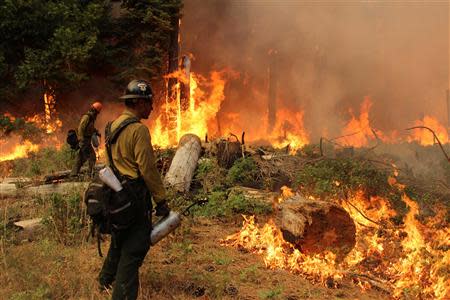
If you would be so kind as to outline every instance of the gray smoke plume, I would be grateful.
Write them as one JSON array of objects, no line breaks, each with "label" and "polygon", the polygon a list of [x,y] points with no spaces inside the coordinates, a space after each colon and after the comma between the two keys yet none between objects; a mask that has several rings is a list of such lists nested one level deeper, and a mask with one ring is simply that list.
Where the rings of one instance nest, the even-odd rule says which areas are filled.
[{"label": "gray smoke plume", "polygon": [[398,1],[391,3],[384,1],[361,2],[357,1],[262,1],[186,0],[181,27],[182,53],[192,53],[195,57],[192,70],[203,74],[228,67],[238,71],[241,75],[238,80],[231,80],[226,87],[226,98],[220,112],[237,112],[246,115],[243,130],[249,130],[267,109],[269,52],[277,51],[278,81],[277,95],[278,101],[277,106],[297,110],[305,109],[305,127],[312,134],[312,143],[325,133],[331,136],[338,135],[342,127],[349,118],[348,108],[359,114],[359,107],[365,96],[369,96],[373,103],[371,114],[371,126],[381,130],[401,129],[412,125],[414,120],[430,115],[437,117],[442,124],[447,124],[446,90],[448,86],[449,44],[448,3],[444,1],[419,2],[415,1]]}]

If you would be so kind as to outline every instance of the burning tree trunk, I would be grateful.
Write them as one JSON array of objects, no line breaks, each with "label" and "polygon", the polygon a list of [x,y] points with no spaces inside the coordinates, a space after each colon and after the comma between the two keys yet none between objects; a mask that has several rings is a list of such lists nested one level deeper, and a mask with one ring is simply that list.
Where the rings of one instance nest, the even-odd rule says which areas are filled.
[{"label": "burning tree trunk", "polygon": [[194,174],[201,151],[201,141],[198,136],[191,134],[185,134],[180,140],[179,145],[168,172],[165,177],[165,182],[179,192],[185,192],[189,191],[190,184]]},{"label": "burning tree trunk", "polygon": [[182,69],[183,75],[185,80],[180,82],[180,107],[182,111],[185,111],[189,109],[190,103],[190,74],[191,62],[189,56],[185,55],[184,55],[182,59]]},{"label": "burning tree trunk", "polygon": [[[178,61],[179,49],[179,21],[178,14],[172,17],[171,21],[170,42],[168,52],[168,72],[169,74],[173,73],[178,70],[179,60]],[[176,84],[177,80],[176,78],[169,78],[168,83],[168,90],[169,100],[172,92],[174,90],[173,87]],[[172,97],[173,100],[177,97]]]},{"label": "burning tree trunk", "polygon": [[330,202],[314,200],[308,200],[298,195],[294,195],[279,205],[278,219],[279,225],[283,234],[283,238],[305,253],[318,253],[327,250],[336,254],[338,261],[343,259],[353,248],[355,244],[356,227],[352,219],[346,211],[338,205]]},{"label": "burning tree trunk", "polygon": [[268,133],[271,133],[275,124],[276,118],[276,108],[277,86],[278,82],[277,61],[277,51],[271,51],[269,54],[270,58],[269,73],[269,80],[268,103],[268,121],[269,119]]},{"label": "burning tree trunk", "polygon": [[[173,105],[168,105],[177,100],[178,95],[177,82],[177,78],[174,76],[169,76],[167,83],[167,87],[166,106],[169,108],[166,112],[166,122],[170,139],[174,140],[176,136],[177,121],[176,117],[177,113]],[[168,52],[168,74],[172,74],[178,70],[179,64],[179,58],[178,60],[179,52],[179,10],[172,16],[170,24],[171,25],[170,38]]]}]

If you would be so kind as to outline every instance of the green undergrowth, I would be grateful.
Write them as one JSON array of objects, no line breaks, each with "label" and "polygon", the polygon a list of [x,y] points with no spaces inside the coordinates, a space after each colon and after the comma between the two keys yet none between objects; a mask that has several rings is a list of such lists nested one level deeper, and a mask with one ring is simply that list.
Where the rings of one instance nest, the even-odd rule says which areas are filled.
[{"label": "green undergrowth", "polygon": [[403,190],[395,186],[388,183],[388,179],[393,176],[392,171],[386,168],[381,168],[369,161],[356,158],[355,157],[349,158],[340,158],[320,160],[314,163],[306,164],[303,169],[297,172],[294,187],[300,190],[304,193],[323,200],[334,199],[345,199],[349,197],[357,191],[361,191],[366,198],[377,196],[385,198],[389,201],[391,206],[398,214],[397,221],[401,220],[409,210],[407,206],[401,197],[403,193],[418,203],[420,207],[420,214],[417,219],[424,219],[435,214],[435,206],[440,203],[449,208],[448,199],[439,199],[436,193],[417,188],[413,186],[408,186]]},{"label": "green undergrowth", "polygon": [[12,134],[19,136],[24,140],[28,140],[36,143],[41,141],[41,140],[45,135],[45,131],[37,126],[32,122],[28,122],[23,118],[12,118],[6,115],[0,115],[0,138],[7,137]]},{"label": "green undergrowth", "polygon": [[232,167],[228,171],[226,179],[229,185],[241,185],[249,187],[258,188],[262,188],[262,182],[260,177],[260,172],[256,163],[250,156],[246,158],[241,158],[235,161]]},{"label": "green undergrowth", "polygon": [[88,226],[89,222],[85,205],[79,192],[74,191],[69,194],[64,196],[57,194],[53,194],[40,201],[45,204],[45,208],[43,218],[43,222],[46,227],[48,233],[49,233],[60,242],[66,245],[74,245],[81,244],[88,235]]},{"label": "green undergrowth", "polygon": [[237,192],[231,192],[227,191],[214,191],[203,196],[209,201],[204,205],[195,207],[191,210],[194,215],[209,217],[232,217],[243,214],[254,215],[264,215],[272,212],[272,208],[271,204],[254,199],[246,197],[241,193]]},{"label": "green undergrowth", "polygon": [[53,147],[46,147],[41,149],[36,152],[30,152],[27,158],[22,158],[12,161],[11,174],[13,176],[17,176],[34,177],[52,173],[53,172],[71,169],[74,163],[76,153],[66,145],[65,145],[59,150]]}]

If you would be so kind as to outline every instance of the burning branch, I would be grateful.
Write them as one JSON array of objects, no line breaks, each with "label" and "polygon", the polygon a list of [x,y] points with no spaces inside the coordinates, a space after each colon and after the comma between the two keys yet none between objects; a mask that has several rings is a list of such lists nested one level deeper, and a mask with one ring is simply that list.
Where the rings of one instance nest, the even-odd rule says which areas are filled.
[{"label": "burning branch", "polygon": [[438,144],[447,160],[450,164],[450,159],[448,155],[445,151],[438,137],[434,131],[430,128],[426,126],[416,126],[405,129],[405,130],[422,129],[426,129],[430,131],[433,134],[434,138],[438,143]]}]

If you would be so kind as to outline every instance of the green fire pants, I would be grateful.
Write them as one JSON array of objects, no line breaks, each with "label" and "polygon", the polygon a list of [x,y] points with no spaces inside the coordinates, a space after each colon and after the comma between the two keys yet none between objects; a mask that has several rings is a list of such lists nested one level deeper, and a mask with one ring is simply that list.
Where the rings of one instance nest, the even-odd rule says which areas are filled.
[{"label": "green fire pants", "polygon": [[139,285],[139,269],[150,247],[150,237],[151,229],[150,222],[144,224],[136,224],[128,229],[112,233],[111,244],[108,253],[99,276],[99,282],[101,286],[113,286],[112,300],[116,300],[123,299],[132,300],[137,298]]},{"label": "green fire pants", "polygon": [[94,150],[90,142],[91,141],[88,142],[80,143],[80,148],[77,154],[73,168],[71,174],[73,176],[78,175],[83,164],[88,160],[89,166],[88,174],[91,176],[93,175],[93,169],[95,165],[96,159],[96,155]]}]

